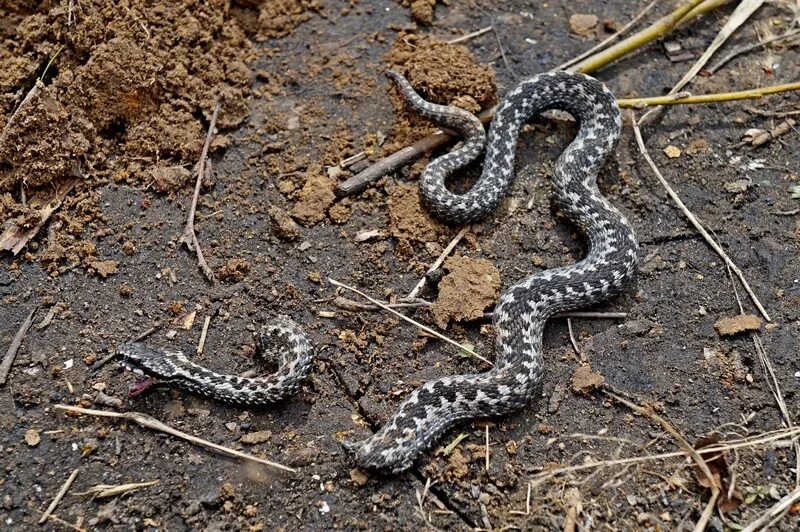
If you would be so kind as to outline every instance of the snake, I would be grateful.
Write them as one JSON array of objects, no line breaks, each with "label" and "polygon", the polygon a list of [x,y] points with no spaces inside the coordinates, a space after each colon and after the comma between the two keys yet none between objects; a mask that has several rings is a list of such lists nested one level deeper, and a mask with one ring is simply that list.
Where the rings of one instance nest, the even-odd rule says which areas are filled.
[{"label": "snake", "polygon": [[[604,197],[597,186],[597,176],[607,156],[613,152],[621,131],[621,113],[613,95],[600,81],[583,74],[555,71],[528,78],[509,91],[498,105],[487,136],[479,119],[463,109],[431,103],[422,98],[400,73],[387,73],[411,109],[440,126],[463,136],[460,146],[428,163],[420,177],[420,191],[423,202],[435,216],[450,224],[468,224],[491,214],[509,192],[515,177],[515,158],[521,127],[532,117],[550,109],[567,112],[578,122],[578,133],[556,161],[552,179],[555,206],[579,229],[587,241],[585,256],[574,264],[540,271],[510,286],[500,297],[491,320],[495,337],[495,360],[491,369],[483,373],[447,376],[424,383],[407,397],[377,432],[363,440],[344,444],[360,467],[395,473],[408,469],[420,455],[434,445],[457,421],[506,415],[524,408],[531,400],[543,375],[543,332],[546,320],[557,313],[577,309],[607,300],[620,292],[636,272],[638,243],[632,227],[624,215]],[[447,179],[485,153],[482,173],[470,190],[459,195],[447,189]]]},{"label": "snake", "polygon": [[283,361],[280,367],[273,373],[263,377],[249,378],[215,372],[192,361],[181,352],[151,346],[142,342],[125,342],[116,349],[124,368],[148,379],[131,389],[131,395],[137,395],[156,382],[181,389],[224,402],[242,405],[257,406],[278,402],[298,392],[302,382],[308,375],[312,366],[314,351],[306,333],[296,322],[285,316],[277,316],[273,321],[263,326],[257,334],[257,348],[262,357]]}]

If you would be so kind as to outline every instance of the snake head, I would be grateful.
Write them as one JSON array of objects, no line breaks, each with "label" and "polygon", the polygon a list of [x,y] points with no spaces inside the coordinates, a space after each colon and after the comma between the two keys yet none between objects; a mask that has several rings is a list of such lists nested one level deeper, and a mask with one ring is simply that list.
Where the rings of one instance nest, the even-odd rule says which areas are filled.
[{"label": "snake head", "polygon": [[161,381],[169,381],[181,378],[183,374],[171,358],[181,354],[168,352],[150,347],[146,344],[133,342],[127,342],[118,346],[118,353],[121,357],[120,363],[128,370],[140,375],[151,377]]}]

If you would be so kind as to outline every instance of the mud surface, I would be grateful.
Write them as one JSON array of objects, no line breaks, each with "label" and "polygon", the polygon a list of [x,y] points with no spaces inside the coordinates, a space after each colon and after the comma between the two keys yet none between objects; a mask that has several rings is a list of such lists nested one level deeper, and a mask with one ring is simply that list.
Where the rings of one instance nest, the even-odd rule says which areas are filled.
[{"label": "mud surface", "polygon": [[[596,44],[639,12],[647,2],[482,2],[479,9],[462,2],[257,0],[153,2],[143,0],[0,3],[0,123],[4,126],[37,81],[43,82],[0,142],[0,219],[24,232],[44,221],[35,198],[64,195],[63,202],[17,255],[3,250],[0,279],[0,354],[4,352],[28,314],[39,307],[0,396],[0,514],[4,529],[30,530],[73,469],[78,477],[55,511],[58,518],[82,528],[239,529],[563,528],[572,514],[582,528],[691,528],[703,511],[709,493],[681,459],[584,471],[530,484],[536,474],[558,467],[679,449],[662,427],[597,390],[604,383],[670,421],[691,443],[714,433],[726,440],[781,428],[781,415],[754,347],[753,329],[759,332],[790,414],[798,416],[800,326],[800,206],[788,190],[800,180],[797,131],[755,148],[741,143],[747,129],[770,130],[785,119],[768,113],[797,109],[797,95],[776,95],[752,102],[674,108],[644,130],[650,152],[666,177],[738,264],[773,320],[766,323],[737,283],[747,319],[741,317],[729,271],[673,205],[641,158],[629,127],[600,177],[600,189],[630,218],[640,240],[642,265],[633,287],[594,311],[626,312],[625,319],[572,319],[574,350],[565,319],[552,320],[545,333],[546,371],[538,396],[526,410],[504,418],[458,425],[408,473],[386,477],[354,469],[339,442],[364,438],[382,425],[411,390],[434,377],[487,370],[483,363],[385,313],[341,309],[329,276],[391,302],[408,294],[459,230],[428,217],[414,187],[427,158],[384,178],[356,197],[338,199],[333,187],[370,164],[434,129],[406,111],[381,72],[390,67],[407,74],[428,99],[477,111],[492,105],[516,80],[554,67]],[[509,285],[537,271],[575,262],[584,251],[583,239],[551,208],[548,175],[576,129],[571,121],[539,118],[521,138],[515,192],[491,218],[473,226],[419,295],[438,306],[403,311],[492,360],[494,337],[488,321],[479,317]],[[156,327],[147,342],[192,354],[200,363],[226,373],[269,372],[281,361],[256,361],[253,332],[276,313],[288,314],[305,327],[318,350],[311,377],[297,396],[268,409],[232,407],[163,387],[128,398],[135,377],[105,359],[118,344]],[[711,14],[673,34],[687,59],[670,58],[661,41],[595,74],[620,97],[662,95],[675,83],[718,32],[723,17]],[[794,487],[796,456],[789,445],[742,449],[732,469],[744,502],[724,516],[731,523],[748,523]],[[789,82],[800,77],[798,48],[756,50],[693,82],[692,93],[711,93]],[[56,404],[146,413],[182,431],[296,468],[293,474],[245,463],[125,421],[65,415]],[[197,234],[217,283],[207,283],[192,254],[178,243],[189,209],[196,165],[215,104],[221,108],[196,216]],[[773,4],[761,9],[725,50],[789,28],[792,12]],[[158,483],[108,499],[79,494],[94,486],[154,481]],[[444,42],[490,25],[497,29],[455,46]],[[210,319],[203,355],[194,355],[205,319]],[[469,188],[478,168],[453,183],[456,190]],[[779,525],[788,531],[798,525],[797,509]]]}]

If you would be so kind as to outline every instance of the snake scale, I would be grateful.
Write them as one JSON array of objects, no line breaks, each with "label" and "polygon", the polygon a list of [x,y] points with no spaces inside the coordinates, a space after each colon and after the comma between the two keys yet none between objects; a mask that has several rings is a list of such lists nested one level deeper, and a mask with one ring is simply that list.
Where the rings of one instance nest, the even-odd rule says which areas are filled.
[{"label": "snake scale", "polygon": [[[502,415],[527,406],[543,373],[542,336],[545,321],[555,313],[592,305],[615,295],[634,274],[637,261],[637,241],[627,219],[603,197],[597,186],[596,175],[618,140],[621,124],[620,113],[612,94],[597,80],[581,74],[550,72],[525,80],[506,95],[496,111],[488,136],[476,116],[457,108],[433,104],[420,97],[403,76],[388,73],[414,111],[464,136],[461,146],[429,163],[420,179],[422,196],[427,207],[440,219],[453,224],[471,223],[491,213],[508,193],[515,178],[515,157],[520,129],[530,118],[546,110],[557,109],[570,113],[579,123],[577,136],[557,160],[553,178],[556,205],[585,235],[588,241],[586,257],[574,264],[537,273],[508,288],[500,298],[493,315],[496,358],[494,366],[486,373],[451,376],[427,382],[410,395],[377,433],[363,441],[344,443],[360,466],[391,472],[406,470],[420,454],[432,446],[445,431],[459,420]],[[270,340],[281,340],[294,357],[267,378],[251,379],[219,374],[191,362],[185,355],[136,343],[124,343],[119,349],[124,367],[178,387],[228,402],[251,405],[274,402],[297,392],[300,383],[310,370],[314,350],[301,328],[287,317],[263,328],[262,343],[275,346]],[[456,194],[446,189],[445,180],[486,152],[482,174],[468,193]]]}]

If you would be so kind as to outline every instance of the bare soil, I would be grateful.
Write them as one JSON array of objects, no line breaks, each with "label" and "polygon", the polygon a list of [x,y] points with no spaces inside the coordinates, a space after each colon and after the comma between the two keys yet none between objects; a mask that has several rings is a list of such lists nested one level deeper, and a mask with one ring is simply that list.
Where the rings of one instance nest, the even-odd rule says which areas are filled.
[{"label": "bare soil", "polygon": [[[573,319],[574,351],[565,319],[552,320],[545,333],[546,369],[540,395],[525,411],[488,422],[482,419],[455,427],[405,475],[381,476],[355,469],[339,442],[360,439],[380,427],[412,389],[434,377],[486,370],[486,365],[385,313],[338,309],[329,276],[389,301],[408,294],[459,230],[431,218],[420,203],[415,181],[428,156],[348,199],[334,196],[336,184],[435,128],[404,109],[382,72],[400,70],[431,100],[477,111],[492,106],[517,80],[554,67],[595,44],[636,15],[648,2],[463,2],[399,1],[236,0],[0,2],[0,125],[4,126],[40,77],[43,85],[14,120],[0,146],[0,221],[29,232],[44,220],[35,199],[64,193],[64,201],[17,255],[5,250],[0,257],[0,345],[2,354],[32,308],[39,308],[0,397],[0,527],[30,530],[74,468],[79,475],[55,512],[60,520],[87,529],[354,529],[483,528],[562,529],[571,514],[582,529],[681,529],[698,521],[709,495],[685,460],[591,470],[529,485],[533,475],[560,466],[679,449],[660,425],[612,400],[597,388],[608,384],[669,421],[692,443],[781,429],[783,421],[750,337],[758,328],[791,416],[797,416],[800,367],[800,205],[788,190],[800,180],[797,130],[755,149],[740,143],[748,128],[770,129],[785,119],[770,114],[798,109],[797,94],[774,95],[757,101],[673,108],[643,131],[651,153],[665,175],[738,264],[773,319],[741,318],[727,268],[676,209],[640,157],[629,127],[600,177],[601,190],[630,218],[640,240],[642,268],[626,293],[593,310],[628,313],[625,319]],[[490,219],[474,225],[420,295],[436,305],[405,312],[492,359],[494,334],[483,315],[507,286],[532,273],[576,261],[585,249],[580,236],[551,208],[548,175],[576,129],[571,121],[541,117],[528,126],[519,144],[519,175],[512,195]],[[229,373],[266,370],[253,357],[253,330],[279,312],[305,325],[318,351],[313,373],[300,395],[272,407],[246,410],[162,387],[128,398],[135,377],[112,362],[100,364],[119,344],[159,325],[147,341],[194,355],[204,319],[211,319],[201,364]],[[671,60],[660,41],[595,74],[619,97],[660,95],[668,91],[715,36],[730,7],[689,24],[669,37],[689,52],[685,60]],[[794,488],[796,457],[791,446],[764,446],[727,457],[744,501],[710,524],[716,529],[749,522]],[[712,76],[704,72],[690,85],[693,93],[718,92],[784,83],[800,78],[798,47],[770,47],[738,57]],[[249,464],[126,422],[67,415],[53,407],[59,403],[110,410],[144,412],[187,433],[298,468],[293,475]],[[209,285],[191,253],[178,244],[189,208],[196,164],[215,103],[222,105],[210,156],[214,168],[202,188],[196,221],[198,237],[218,283]],[[723,51],[789,28],[793,14],[782,4],[764,6]],[[119,496],[95,499],[80,494],[93,486],[149,481],[158,484]],[[490,25],[496,30],[455,46],[445,41]],[[800,520],[796,507],[776,528],[794,531]],[[452,185],[464,191],[480,170],[477,166]],[[758,314],[737,284],[747,314]],[[68,528],[51,519],[48,529]]]}]

